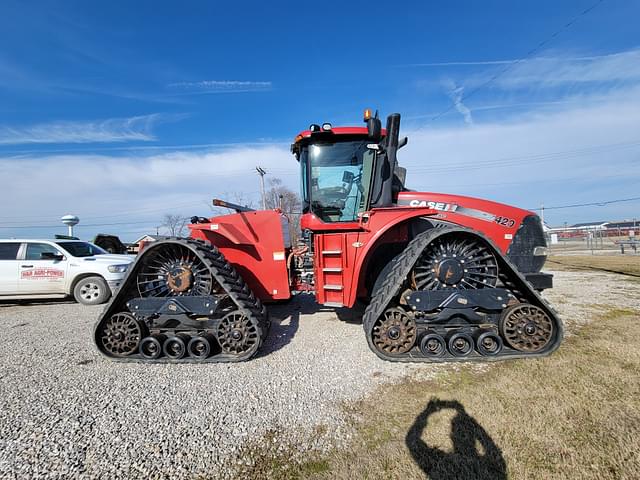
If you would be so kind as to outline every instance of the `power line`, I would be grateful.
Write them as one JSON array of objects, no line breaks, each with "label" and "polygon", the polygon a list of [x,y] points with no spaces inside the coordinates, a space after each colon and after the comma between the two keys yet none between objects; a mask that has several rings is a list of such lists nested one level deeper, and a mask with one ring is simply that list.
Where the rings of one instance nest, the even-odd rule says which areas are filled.
[{"label": "power line", "polygon": [[[527,52],[526,55],[510,63],[504,68],[495,74],[486,81],[481,84],[467,94],[460,97],[459,102],[465,101],[474,95],[479,91],[494,82],[503,75],[509,71],[514,67],[541,50],[546,45],[561,33],[566,30],[579,20],[582,17],[588,14],[605,0],[598,0],[598,1],[581,12],[567,23],[544,40],[540,42],[537,46]],[[455,104],[453,102],[450,106],[430,119],[429,121],[432,122],[447,114],[455,108]]]},{"label": "power line", "polygon": [[[636,180],[637,172],[628,172],[626,173],[611,175],[600,175],[593,178],[579,177],[575,176],[571,177],[549,178],[536,179],[534,183],[538,184],[562,183],[571,182],[598,182],[603,179],[624,178],[630,180]],[[481,182],[461,184],[445,184],[439,185],[443,188],[458,188],[467,187],[471,188],[504,186],[517,185],[531,185],[532,179],[522,180],[523,181],[489,183]],[[422,184],[411,185],[415,189],[419,189],[421,188],[428,189],[432,186],[421,186]]]},{"label": "power line", "polygon": [[632,198],[619,199],[597,202],[576,204],[555,206],[529,209],[533,211],[548,210],[560,209],[593,206],[605,206],[610,204],[635,201],[640,201],[640,197],[630,197]]},{"label": "power line", "polygon": [[561,159],[569,159],[599,153],[604,153],[616,150],[632,148],[640,146],[640,141],[634,141],[625,143],[597,145],[579,149],[551,152],[521,156],[505,157],[491,160],[460,163],[453,164],[451,163],[430,164],[429,166],[417,166],[413,167],[409,164],[403,165],[408,168],[411,168],[410,172],[421,173],[419,172],[438,173],[443,173],[464,170],[470,170],[483,169],[487,167],[502,167],[523,164],[546,162]]}]

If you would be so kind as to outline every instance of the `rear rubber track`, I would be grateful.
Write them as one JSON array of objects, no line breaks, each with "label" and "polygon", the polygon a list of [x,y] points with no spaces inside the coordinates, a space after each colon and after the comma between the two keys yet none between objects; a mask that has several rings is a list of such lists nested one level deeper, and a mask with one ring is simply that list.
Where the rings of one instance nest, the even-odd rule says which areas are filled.
[{"label": "rear rubber track", "polygon": [[[266,308],[250,289],[234,268],[225,258],[218,248],[207,241],[175,237],[155,242],[143,252],[129,268],[128,273],[120,288],[105,308],[94,328],[94,341],[99,351],[109,359],[121,362],[150,363],[217,363],[246,361],[255,355],[259,351],[267,336],[270,324]],[[259,340],[256,346],[247,351],[237,355],[220,353],[201,360],[194,359],[188,356],[177,360],[161,357],[157,359],[146,359],[136,353],[125,357],[118,357],[107,354],[100,346],[99,333],[102,326],[113,314],[121,312],[129,312],[126,304],[129,300],[140,297],[137,290],[136,279],[137,273],[144,261],[146,256],[166,245],[180,245],[187,248],[193,252],[209,270],[212,276],[236,306],[238,310],[252,320],[256,326]],[[167,299],[175,298],[179,300],[180,296],[166,296]]]}]

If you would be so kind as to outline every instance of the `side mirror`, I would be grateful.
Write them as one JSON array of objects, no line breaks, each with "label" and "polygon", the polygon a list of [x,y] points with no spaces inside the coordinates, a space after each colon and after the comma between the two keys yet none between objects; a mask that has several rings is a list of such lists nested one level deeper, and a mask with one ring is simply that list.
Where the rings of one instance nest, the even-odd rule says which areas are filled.
[{"label": "side mirror", "polygon": [[381,132],[382,128],[380,119],[376,118],[370,118],[366,121],[367,125],[368,137],[375,143],[379,142],[381,138]]},{"label": "side mirror", "polygon": [[354,174],[352,172],[348,171],[344,171],[343,173],[342,182],[345,183],[349,184],[353,182],[354,178]]},{"label": "side mirror", "polygon": [[39,257],[43,260],[51,260],[60,261],[64,259],[63,255],[52,252],[42,252]]}]

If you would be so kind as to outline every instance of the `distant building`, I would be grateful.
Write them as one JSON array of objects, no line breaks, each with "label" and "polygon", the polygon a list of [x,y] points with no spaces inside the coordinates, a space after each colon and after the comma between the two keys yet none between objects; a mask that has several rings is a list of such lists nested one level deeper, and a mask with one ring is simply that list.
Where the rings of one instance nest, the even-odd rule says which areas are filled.
[{"label": "distant building", "polygon": [[591,232],[599,232],[598,235],[603,236],[631,236],[640,234],[640,221],[634,220],[632,221],[622,221],[614,222],[604,221],[579,223],[567,226],[549,228],[546,233],[554,233],[559,234],[560,237],[574,237],[585,236]]},{"label": "distant building", "polygon": [[608,222],[602,221],[597,222],[587,222],[574,224],[569,226],[557,227],[550,228],[549,232],[553,233],[568,232],[581,232],[588,231],[605,230]]},{"label": "distant building", "polygon": [[141,237],[134,242],[135,244],[139,244],[141,242],[152,242],[157,240],[157,237],[152,235],[145,235]]},{"label": "distant building", "polygon": [[150,243],[157,241],[160,237],[151,235],[144,235],[135,241],[131,246],[131,253],[137,253],[141,250],[139,249]]}]

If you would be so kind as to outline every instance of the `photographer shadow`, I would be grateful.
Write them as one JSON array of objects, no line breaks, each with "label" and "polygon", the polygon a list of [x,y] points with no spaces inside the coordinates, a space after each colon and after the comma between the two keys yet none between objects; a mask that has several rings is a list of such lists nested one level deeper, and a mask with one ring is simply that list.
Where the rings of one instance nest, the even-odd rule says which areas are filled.
[{"label": "photographer shadow", "polygon": [[[406,444],[415,462],[431,480],[467,479],[488,480],[498,480],[507,479],[506,464],[501,451],[488,434],[465,410],[462,404],[456,401],[444,401],[437,399],[431,399],[424,411],[416,419],[405,437]],[[454,410],[455,414],[451,422],[451,429],[450,436],[453,446],[452,451],[448,452],[429,445],[422,438],[428,424],[429,417],[438,412],[447,409]]]}]

